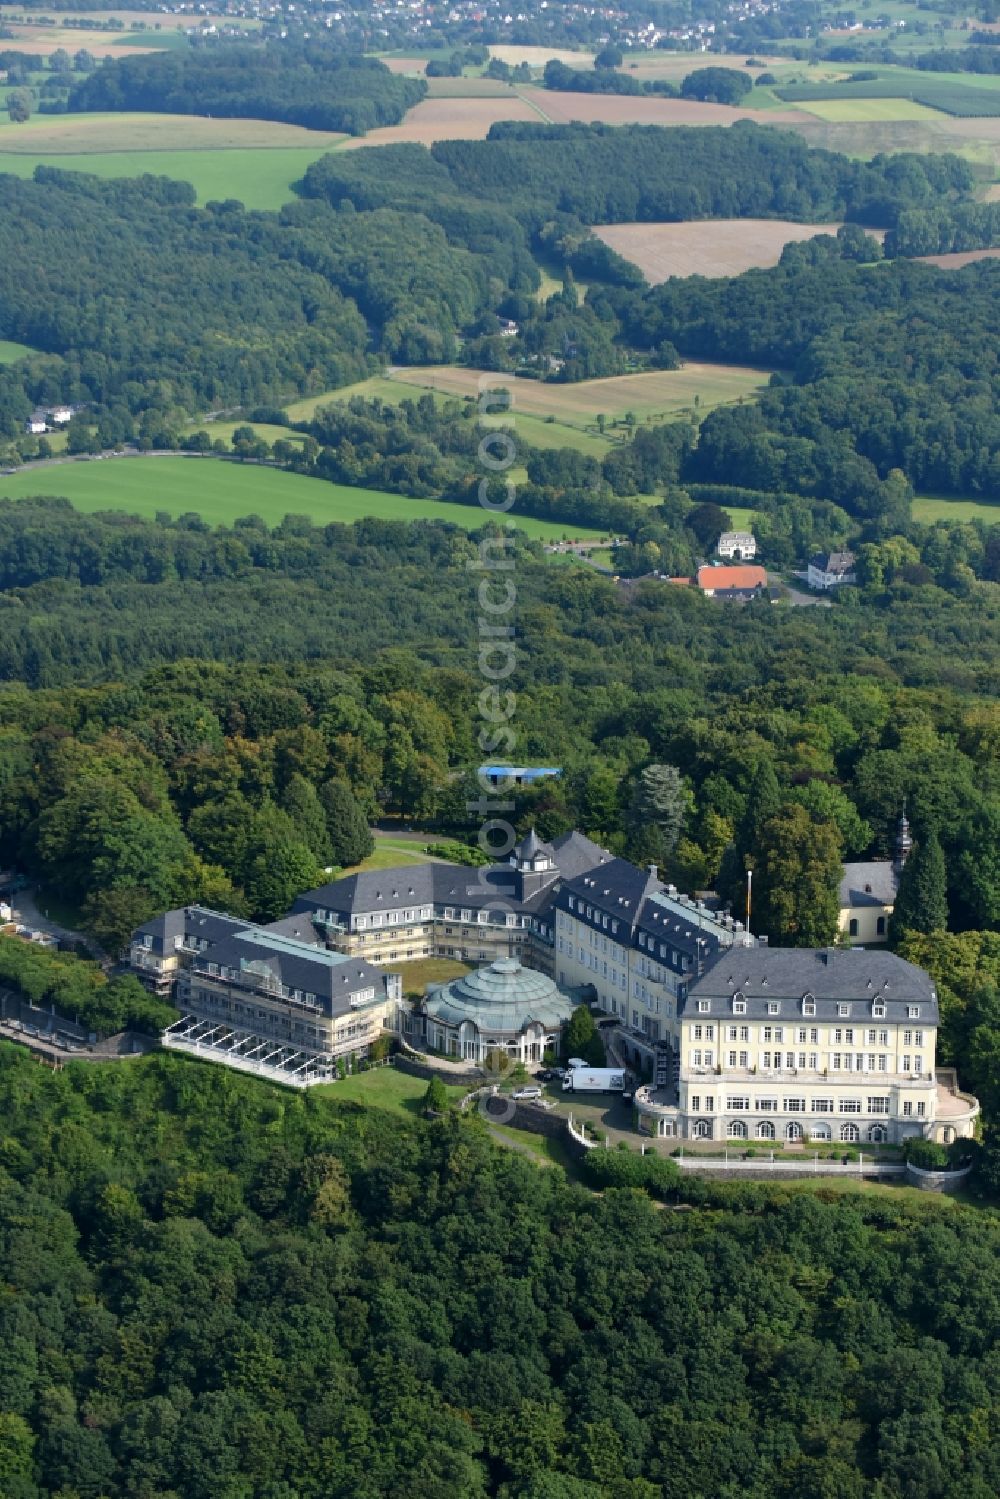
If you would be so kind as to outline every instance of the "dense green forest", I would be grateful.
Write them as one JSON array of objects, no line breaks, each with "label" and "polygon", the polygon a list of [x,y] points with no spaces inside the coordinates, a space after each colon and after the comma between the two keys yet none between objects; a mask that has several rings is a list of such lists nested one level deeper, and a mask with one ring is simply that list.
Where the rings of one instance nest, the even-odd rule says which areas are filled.
[{"label": "dense green forest", "polygon": [[607,1187],[600,1197],[491,1144],[478,1118],[421,1124],[317,1094],[294,1096],[227,1072],[166,1056],[112,1069],[75,1064],[54,1076],[8,1047],[0,1048],[0,1239],[6,1294],[0,1314],[0,1479],[6,1499],[183,1495],[185,1499],[381,1499],[390,1493],[422,1499],[681,1499],[724,1492],[736,1499],[986,1499],[1000,1488],[997,1407],[997,1218],[974,1210],[870,1196],[795,1195],[761,1186],[721,1189],[691,1180],[676,1186],[689,1211],[660,1211],[640,1192]]},{"label": "dense green forest", "polygon": [[[639,272],[602,244],[588,226],[602,220],[737,214],[852,217],[890,225],[901,240],[921,221],[973,222],[968,166],[952,157],[891,157],[865,164],[807,148],[792,135],[737,124],[732,130],[497,126],[488,141],[368,149],[328,156],[306,171],[299,199],[278,213],[248,213],[233,201],[195,209],[190,188],[156,177],[115,183],[41,167],[30,182],[0,177],[0,333],[39,352],[0,370],[0,433],[22,457],[38,451],[22,434],[31,407],[63,400],[82,406],[70,445],[171,445],[193,415],[220,407],[248,409],[352,382],[385,360],[419,363],[453,359],[566,381],[676,364],[680,355],[777,364],[807,391],[808,420],[798,390],[775,391],[747,422],[765,422],[764,436],[741,473],[705,443],[683,478],[819,497],[863,518],[894,510],[883,489],[895,467],[912,483],[946,491],[995,493],[993,419],[988,386],[992,357],[971,373],[951,340],[924,335],[928,378],[910,390],[896,340],[866,338],[871,314],[909,300],[915,330],[938,325],[967,286],[983,293],[971,336],[988,347],[994,332],[984,270],[962,278],[874,267],[879,245],[854,223],[832,239],[788,248],[781,268],[714,283],[693,279],[648,291]],[[858,343],[876,389],[849,420],[866,425],[858,434],[838,421],[840,370]],[[539,302],[540,260],[563,267],[564,290]],[[957,380],[965,387],[967,415],[957,421],[950,394]],[[500,318],[517,323],[516,337],[502,338]],[[35,269],[30,279],[18,272],[25,254]],[[841,351],[835,380],[825,368]],[[582,300],[571,277],[590,284]]]},{"label": "dense green forest", "polygon": [[[62,501],[17,502],[0,507],[3,609],[0,710],[0,860],[18,863],[84,911],[84,918],[112,949],[151,912],[194,898],[263,916],[279,915],[330,861],[347,862],[344,828],[353,815],[402,814],[469,837],[467,802],[478,794],[470,774],[481,756],[472,574],[477,539],[447,525],[367,522],[319,529],[294,516],[272,531],[255,518],[214,532],[192,515],[172,524],[76,514]],[[1000,873],[994,856],[1000,812],[995,686],[998,616],[994,583],[978,582],[966,557],[985,558],[986,532],[942,525],[923,534],[941,581],[902,536],[861,548],[863,586],[833,610],[796,610],[763,602],[733,613],[692,592],[651,582],[626,590],[589,571],[554,569],[534,542],[513,542],[518,581],[518,716],[508,752],[565,769],[560,781],[516,793],[515,821],[551,837],[573,826],[638,859],[655,858],[683,888],[740,886],[743,864],[785,850],[788,869],[822,837],[822,881],[835,886],[841,858],[887,852],[904,800],[919,838],[936,829],[945,850],[949,917],[954,930],[1000,925]],[[643,801],[643,772],[662,763],[676,768],[682,789],[671,838],[661,839]],[[778,899],[780,877],[770,909],[763,879],[759,919],[775,940],[802,940]]]},{"label": "dense green forest", "polygon": [[[304,264],[305,236],[282,231],[272,217],[245,215],[238,206],[198,210],[190,186],[159,177],[105,182],[82,174],[38,167],[34,182],[0,176],[0,329],[41,352],[36,358],[0,369],[0,428],[7,436],[20,429],[33,402],[94,400],[107,408],[109,422],[144,416],[158,425],[164,410],[202,409],[306,388],[311,378],[328,387],[366,374],[368,330],[359,310],[328,277]],[[23,275],[24,256],[34,266],[32,277]]]},{"label": "dense green forest", "polygon": [[[514,512],[603,525],[626,538],[613,557],[627,584],[546,557],[539,542],[434,522],[280,523],[78,513],[58,497],[0,503],[0,863],[26,872],[112,953],[151,914],[194,899],[256,919],[278,917],[300,891],[371,851],[370,821],[387,815],[472,842],[482,758],[560,765],[561,776],[512,794],[512,822],[549,838],[575,827],[689,890],[713,887],[733,903],[754,868],[754,929],[778,944],[833,941],[842,860],[887,856],[904,803],[915,835],[891,940],[935,977],[943,1011],[938,1053],[982,1099],[985,1133],[971,1192],[1000,1195],[1000,717],[996,697],[1000,526],[914,523],[913,486],[1000,496],[995,267],[948,273],[881,255],[862,223],[913,236],[921,215],[971,215],[969,171],[953,158],[846,160],[752,127],[679,132],[517,126],[481,142],[357,151],[320,162],[280,215],[195,203],[190,188],[160,179],[113,183],[40,168],[33,183],[0,177],[0,333],[40,351],[0,371],[0,436],[15,438],[34,402],[78,401],[69,445],[209,445],[190,420],[223,405],[270,426],[289,397],[350,384],[391,359],[534,365],[566,380],[691,357],[763,364],[779,371],[761,399],[668,424],[633,422],[602,458],[524,446]],[[614,1151],[570,1174],[497,1149],[478,1117],[429,1120],[287,1091],[173,1055],[47,1070],[0,1043],[0,1491],[5,1499],[961,1499],[1000,1493],[1000,1221],[992,1211],[883,1193],[716,1186]],[[330,479],[474,504],[482,472],[473,404],[330,402],[270,447],[238,427],[235,448]],[[720,213],[855,219],[840,235],[789,248],[773,270],[652,287],[588,233],[591,222]],[[761,598],[739,609],[638,574],[690,572],[729,522],[727,507],[752,506],[769,567],[850,542],[859,581],[825,610]],[[95,1028],[158,1030],[170,1007],[90,962],[0,938],[0,981]],[[482,559],[505,552],[516,581],[514,717],[500,732],[484,721],[478,626]],[[310,88],[256,75],[208,69],[224,97],[311,108]],[[563,290],[539,303],[539,258],[566,271]],[[169,76],[141,57],[98,76]],[[208,90],[196,51],[180,82]]]},{"label": "dense green forest", "polygon": [[426,83],[394,74],[376,59],[350,55],[315,42],[307,48],[288,42],[268,47],[223,45],[105,60],[99,68],[73,86],[65,106],[71,111],[143,111],[276,120],[309,128],[359,135],[378,127],[398,124],[408,110],[426,95]]},{"label": "dense green forest", "polygon": [[862,516],[878,513],[886,502],[881,482],[899,468],[914,486],[932,491],[1000,496],[1000,428],[997,416],[997,345],[1000,268],[988,260],[951,273],[901,260],[871,266],[855,262],[842,238],[825,237],[785,248],[780,266],[732,278],[673,280],[642,294],[605,288],[588,296],[597,313],[606,300],[620,320],[627,342],[654,349],[667,339],[684,357],[770,363],[788,370],[792,378],[773,383],[759,403],[714,411],[702,424],[692,478],[742,484],[751,488],[817,494]]},{"label": "dense green forest", "polygon": [[[900,210],[968,195],[973,181],[968,165],[956,156],[902,155],[862,162],[807,146],[794,134],[740,121],[728,128],[582,125],[561,126],[506,122],[492,125],[487,141],[444,140],[431,147],[431,157],[447,172],[447,181],[427,171],[421,183],[403,183],[407,191],[446,192],[499,203],[534,229],[556,210],[587,224],[747,216],[775,216],[817,221],[846,217],[871,225],[890,225]],[[307,171],[304,190],[311,196],[344,197],[340,184],[376,174],[387,187],[403,157],[356,160],[356,154],[323,158]]]}]

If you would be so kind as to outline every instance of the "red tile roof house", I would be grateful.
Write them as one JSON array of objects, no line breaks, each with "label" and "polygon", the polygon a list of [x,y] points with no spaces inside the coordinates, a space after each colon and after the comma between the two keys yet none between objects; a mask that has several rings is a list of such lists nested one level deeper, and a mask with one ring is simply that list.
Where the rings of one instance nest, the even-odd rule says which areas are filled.
[{"label": "red tile roof house", "polygon": [[705,565],[698,569],[697,584],[707,598],[715,596],[732,599],[751,599],[767,587],[767,575],[765,569],[758,565],[716,566]]}]

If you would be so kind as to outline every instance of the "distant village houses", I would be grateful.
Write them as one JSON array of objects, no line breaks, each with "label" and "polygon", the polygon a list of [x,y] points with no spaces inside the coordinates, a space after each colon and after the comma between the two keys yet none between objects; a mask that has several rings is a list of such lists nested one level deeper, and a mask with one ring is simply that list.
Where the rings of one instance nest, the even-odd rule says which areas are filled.
[{"label": "distant village houses", "polygon": [[66,426],[80,407],[67,404],[60,404],[54,406],[36,408],[31,414],[26,423],[27,432],[34,435],[41,435],[55,427]]}]

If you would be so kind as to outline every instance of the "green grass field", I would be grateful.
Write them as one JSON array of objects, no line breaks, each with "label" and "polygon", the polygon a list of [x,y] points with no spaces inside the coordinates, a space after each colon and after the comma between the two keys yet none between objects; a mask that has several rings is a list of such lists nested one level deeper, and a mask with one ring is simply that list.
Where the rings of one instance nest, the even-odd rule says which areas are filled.
[{"label": "green grass field", "polygon": [[[333,1083],[320,1085],[313,1091],[318,1094],[325,1094],[337,1100],[357,1103],[384,1109],[395,1114],[410,1118],[419,1116],[428,1085],[426,1080],[407,1074],[387,1064]],[[446,1085],[449,1100],[454,1103],[459,1101],[468,1090],[465,1086]]]},{"label": "green grass field", "polygon": [[925,105],[903,98],[846,98],[842,100],[809,101],[799,106],[817,118],[832,123],[915,121],[938,118],[941,113]]},{"label": "green grass field", "polygon": [[975,520],[980,520],[993,525],[1000,524],[1000,503],[956,499],[944,496],[916,496],[912,508],[914,520],[927,524],[942,520],[960,523]]},{"label": "green grass field", "polygon": [[423,995],[428,986],[443,983],[471,972],[470,966],[452,959],[442,958],[425,958],[395,965],[396,970],[401,974],[404,995]]},{"label": "green grass field", "polygon": [[[417,400],[425,390],[431,390],[438,406],[462,397],[419,385],[419,371],[408,370],[406,380],[377,376],[351,386],[331,391],[293,403],[286,408],[290,419],[294,421],[307,421],[319,407],[359,396],[367,400],[380,399],[391,404]],[[543,449],[570,447],[589,456],[602,457],[613,444],[614,439],[558,421],[548,422],[544,417],[517,412],[512,435],[527,445]],[[499,420],[493,420],[490,425],[500,425]]]},{"label": "green grass field", "polygon": [[133,177],[143,173],[166,176],[193,184],[199,202],[236,197],[251,209],[275,209],[294,197],[290,184],[299,179],[310,164],[344,141],[344,135],[261,120],[223,120],[205,117],[126,112],[122,113],[95,112],[86,114],[36,115],[24,125],[13,125],[0,118],[0,171],[28,177],[39,164],[87,172],[103,178]]},{"label": "green grass field", "polygon": [[206,421],[189,423],[189,431],[205,431],[213,440],[220,439],[231,444],[233,433],[240,427],[251,426],[256,436],[271,444],[279,440],[296,442],[300,444],[305,441],[305,435],[275,424],[244,421]]},{"label": "green grass field", "polygon": [[[326,483],[322,480],[263,467],[207,459],[140,457],[69,463],[33,469],[0,478],[0,496],[15,498],[43,494],[64,496],[82,511],[118,510],[150,517],[160,510],[175,516],[194,510],[210,523],[228,525],[241,516],[258,513],[269,524],[277,524],[287,513],[308,514],[317,524],[348,523],[366,517],[389,520],[439,519],[469,530],[478,530],[488,517],[481,509]],[[508,517],[508,523],[541,540],[560,539],[566,535],[599,537],[600,532],[527,518]]]},{"label": "green grass field", "polygon": [[[31,176],[38,165],[85,172],[106,179],[152,174],[192,183],[199,203],[215,200],[238,199],[250,210],[276,210],[295,196],[290,185],[301,178],[308,166],[330,151],[329,145],[315,148],[236,148],[37,155],[0,151],[0,171],[27,178]],[[5,142],[0,134],[0,149]]]},{"label": "green grass field", "polygon": [[0,365],[11,364],[32,354],[37,351],[26,345],[17,342],[0,339]]},{"label": "green grass field", "polygon": [[[736,366],[689,362],[677,371],[653,371],[569,384],[542,382],[502,373],[489,376],[491,383],[509,388],[513,395],[513,439],[538,448],[569,447],[599,458],[618,440],[611,425],[631,411],[638,421],[668,421],[685,413],[704,415],[717,405],[754,396],[767,381],[768,371]],[[399,368],[389,376],[380,376],[290,404],[286,409],[292,421],[308,420],[318,407],[357,395],[394,404],[430,391],[437,401],[476,399],[483,372],[455,365]],[[605,436],[597,430],[598,414],[606,416],[610,428]],[[490,425],[510,425],[504,416],[486,418]]]}]

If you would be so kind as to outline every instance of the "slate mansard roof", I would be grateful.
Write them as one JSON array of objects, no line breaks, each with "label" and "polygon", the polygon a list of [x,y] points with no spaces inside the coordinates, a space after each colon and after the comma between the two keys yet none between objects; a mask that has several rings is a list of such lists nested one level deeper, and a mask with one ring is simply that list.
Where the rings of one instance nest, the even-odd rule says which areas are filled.
[{"label": "slate mansard roof", "polygon": [[[374,991],[370,998],[379,999],[385,994],[385,974],[363,960],[314,946],[263,928],[247,927],[199,953],[193,962],[191,972],[215,980],[224,980],[249,990],[257,988],[262,980],[315,997],[326,1015],[331,1015],[357,1007],[356,995],[368,991]],[[218,968],[218,973],[211,973],[212,966]]]},{"label": "slate mansard roof", "polygon": [[131,942],[141,942],[146,935],[152,937],[152,950],[162,956],[175,952],[180,945],[193,946],[216,942],[250,926],[249,922],[198,906],[189,906],[168,911],[142,925],[132,934]]},{"label": "slate mansard roof", "polygon": [[703,961],[721,949],[750,940],[738,923],[690,900],[680,898],[673,887],[665,887],[651,869],[644,870],[619,857],[565,883],[554,904],[586,922],[587,905],[597,913],[591,923],[604,929],[603,918],[622,924],[619,933],[609,933],[623,939],[634,930],[645,935],[650,956],[657,957],[659,943],[693,959]]},{"label": "slate mansard roof", "polygon": [[576,907],[581,899],[610,917],[625,923],[629,929],[637,923],[646,899],[662,888],[658,879],[650,870],[642,869],[622,858],[613,858],[608,862],[585,872],[566,882],[556,902],[561,909],[569,909],[569,896],[575,897],[574,914],[579,914]]},{"label": "slate mansard roof", "polygon": [[881,907],[894,905],[898,889],[899,876],[897,870],[889,860],[845,863],[839,890],[839,904],[842,909],[861,907]]},{"label": "slate mansard roof", "polygon": [[842,550],[826,553],[820,553],[810,558],[810,565],[819,571],[833,575],[844,575],[853,570],[855,563],[855,557],[852,551]]},{"label": "slate mansard roof", "polygon": [[[502,902],[513,910],[537,916],[548,906],[556,883],[611,858],[611,854],[575,831],[546,844],[530,832],[514,851],[514,862],[477,868],[434,863],[360,872],[301,894],[293,904],[292,915],[307,916],[318,911],[329,911],[341,918],[427,906],[477,909]],[[524,862],[540,854],[552,858],[553,870],[531,874],[518,867],[518,861]]]},{"label": "slate mansard roof", "polygon": [[[801,1001],[810,996],[815,1002],[815,1019],[823,1021],[842,1019],[863,1020],[871,1016],[873,1001],[885,1004],[885,1020],[895,1023],[918,1018],[922,1024],[938,1024],[938,1001],[933,982],[925,972],[894,954],[885,951],[856,948],[784,949],[757,946],[722,951],[702,977],[692,982],[680,1012],[684,1019],[699,1013],[698,1001],[709,1001],[711,1015],[732,1015],[734,1000],[746,1001],[748,1019],[794,1018],[802,1014]],[[846,1003],[851,1006],[850,1016],[841,1016],[837,1006]],[[767,1007],[776,1001],[782,1006],[777,1017]],[[919,1018],[908,1014],[909,1007],[919,1006]]]}]

